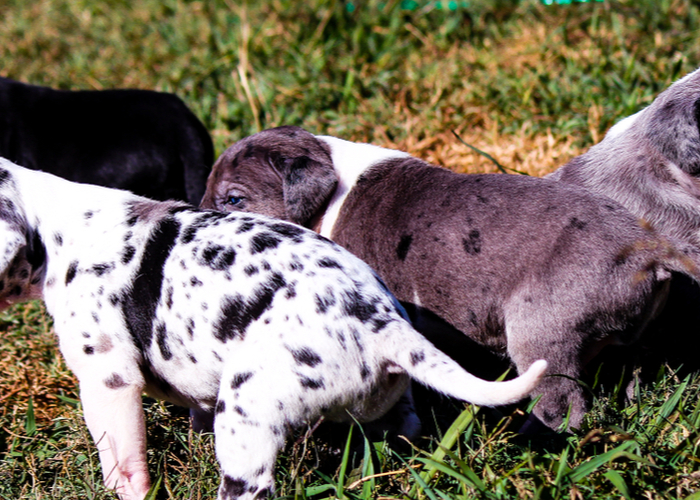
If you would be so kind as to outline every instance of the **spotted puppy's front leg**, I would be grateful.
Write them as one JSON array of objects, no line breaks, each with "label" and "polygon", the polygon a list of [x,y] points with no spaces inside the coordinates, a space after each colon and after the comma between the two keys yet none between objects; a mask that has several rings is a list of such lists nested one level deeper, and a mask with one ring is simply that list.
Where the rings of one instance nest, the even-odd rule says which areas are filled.
[{"label": "spotted puppy's front leg", "polygon": [[144,416],[141,398],[145,383],[137,361],[136,351],[132,345],[119,343],[117,336],[106,333],[74,335],[71,328],[66,335],[59,322],[59,336],[62,352],[69,366],[77,376],[80,386],[80,396],[87,425],[98,449],[105,483],[107,487],[116,490],[122,500],[140,500],[145,497],[150,485],[146,462],[146,440]]},{"label": "spotted puppy's front leg", "polygon": [[115,490],[121,500],[142,500],[149,490],[150,483],[146,460],[146,438],[144,416],[141,398],[143,387],[137,384],[128,383],[116,372],[104,380],[95,379],[80,380],[80,394],[85,420],[98,449],[105,485],[109,488]]}]

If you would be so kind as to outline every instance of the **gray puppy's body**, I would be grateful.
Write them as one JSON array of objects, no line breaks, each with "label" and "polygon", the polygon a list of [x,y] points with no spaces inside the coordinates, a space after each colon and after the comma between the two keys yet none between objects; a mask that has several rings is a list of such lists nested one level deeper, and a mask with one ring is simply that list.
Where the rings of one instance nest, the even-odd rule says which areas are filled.
[{"label": "gray puppy's body", "polygon": [[631,343],[660,308],[669,274],[661,263],[663,243],[619,204],[584,190],[543,179],[498,175],[461,175],[430,165],[403,153],[327,137],[316,137],[296,127],[280,127],[247,138],[228,149],[214,165],[203,201],[203,207],[259,212],[313,227],[352,251],[376,269],[399,300],[418,310],[438,317],[480,343],[509,356],[521,372],[534,359],[545,358],[549,364],[548,373],[568,376],[547,378],[532,395],[543,394],[534,412],[546,425],[556,429],[571,404],[570,426],[579,427],[586,405],[582,388],[570,379],[579,378],[586,362],[608,343]]},{"label": "gray puppy's body", "polygon": [[581,186],[616,200],[637,216],[649,222],[658,232],[666,237],[683,253],[690,257],[697,267],[700,263],[700,70],[696,70],[661,93],[650,106],[616,124],[599,144],[595,145],[585,154],[575,158],[547,178]]}]

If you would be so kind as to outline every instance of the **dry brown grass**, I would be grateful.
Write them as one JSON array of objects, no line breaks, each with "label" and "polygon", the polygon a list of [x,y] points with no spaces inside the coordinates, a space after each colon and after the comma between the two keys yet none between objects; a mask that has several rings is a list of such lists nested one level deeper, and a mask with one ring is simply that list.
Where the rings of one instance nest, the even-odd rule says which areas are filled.
[{"label": "dry brown grass", "polygon": [[24,423],[29,400],[33,399],[34,411],[38,423],[46,423],[73,409],[56,396],[61,395],[77,399],[77,381],[66,365],[58,350],[51,320],[40,303],[32,302],[16,306],[3,313],[0,329],[3,333],[3,341],[0,346],[0,418],[12,416],[10,420],[17,423]]}]

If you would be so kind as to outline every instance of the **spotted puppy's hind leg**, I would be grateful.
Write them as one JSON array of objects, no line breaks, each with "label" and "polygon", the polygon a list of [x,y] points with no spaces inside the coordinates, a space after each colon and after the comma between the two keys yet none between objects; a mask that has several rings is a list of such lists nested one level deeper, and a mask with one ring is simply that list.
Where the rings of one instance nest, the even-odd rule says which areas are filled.
[{"label": "spotted puppy's hind leg", "polygon": [[[214,428],[217,458],[221,469],[221,482],[218,495],[219,500],[248,500],[272,497],[274,493],[274,467],[277,455],[283,446],[290,428],[304,419],[302,403],[296,376],[287,373],[278,366],[263,366],[237,362],[228,364],[231,368],[222,372],[221,386],[214,416]],[[294,388],[291,381],[297,384]]]}]

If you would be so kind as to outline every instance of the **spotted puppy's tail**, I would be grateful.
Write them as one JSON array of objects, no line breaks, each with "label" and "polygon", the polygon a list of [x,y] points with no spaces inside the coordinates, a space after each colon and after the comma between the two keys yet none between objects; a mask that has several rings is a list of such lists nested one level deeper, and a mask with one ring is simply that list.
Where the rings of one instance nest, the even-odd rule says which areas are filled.
[{"label": "spotted puppy's tail", "polygon": [[396,351],[392,359],[415,380],[449,396],[481,406],[497,406],[516,402],[528,396],[539,383],[545,374],[548,363],[544,360],[535,361],[526,372],[514,379],[502,382],[486,381],[467,372],[461,366],[406,324],[403,324],[394,344]]}]

